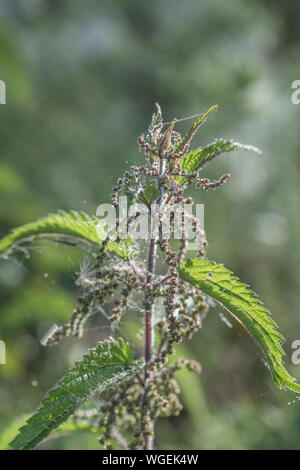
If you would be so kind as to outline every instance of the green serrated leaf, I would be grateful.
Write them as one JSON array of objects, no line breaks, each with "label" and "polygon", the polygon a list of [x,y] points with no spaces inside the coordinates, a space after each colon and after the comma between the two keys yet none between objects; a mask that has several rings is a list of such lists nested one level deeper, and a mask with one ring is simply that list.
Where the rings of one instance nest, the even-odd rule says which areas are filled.
[{"label": "green serrated leaf", "polygon": [[25,415],[18,417],[11,422],[8,427],[7,427],[1,432],[0,437],[0,450],[8,450],[9,448],[9,444],[10,442],[16,434],[21,425],[23,425],[28,417],[30,417],[28,415]]},{"label": "green serrated leaf", "polygon": [[160,193],[159,192],[158,188],[153,184],[150,181],[149,183],[148,181],[147,186],[143,192],[139,195],[140,200],[148,205],[150,205],[158,198]]},{"label": "green serrated leaf", "polygon": [[[74,211],[68,212],[60,211],[55,214],[50,214],[40,219],[35,222],[24,225],[15,229],[5,237],[0,240],[0,254],[5,257],[14,249],[18,247],[21,243],[32,241],[37,238],[45,238],[55,240],[79,241],[94,245],[98,245],[102,242],[101,233],[97,228],[99,222],[96,217],[92,217],[83,212],[78,212]],[[107,249],[123,257],[127,256],[126,248],[127,240],[122,243],[118,244],[112,241],[108,243]]]},{"label": "green serrated leaf", "polygon": [[121,338],[117,340],[112,338],[100,343],[86,355],[83,357],[82,361],[76,363],[47,395],[43,399],[39,408],[27,421],[25,425],[19,431],[19,433],[10,444],[12,448],[20,450],[32,449],[74,413],[76,409],[96,393],[100,393],[114,386],[119,383],[134,377],[144,366],[143,362],[135,363],[132,362],[132,355],[130,346]]},{"label": "green serrated leaf", "polygon": [[[99,432],[99,428],[83,419],[75,417],[71,417],[69,420],[62,424],[56,429],[51,433],[56,437],[60,433],[67,433],[87,431],[90,432]],[[8,427],[4,429],[0,435],[0,450],[9,450],[10,446],[9,444],[19,430],[20,426],[24,425],[29,417],[29,415],[24,415],[17,418],[12,421],[12,422]]]},{"label": "green serrated leaf", "polygon": [[214,111],[218,108],[218,105],[213,105],[209,110],[204,113],[197,119],[192,127],[186,135],[178,145],[175,150],[175,154],[183,150],[184,146],[190,143],[192,139],[200,127],[206,120],[209,114]]},{"label": "green serrated leaf", "polygon": [[[261,152],[257,147],[250,145],[242,144],[232,140],[218,139],[204,147],[200,148],[190,152],[181,158],[180,164],[182,169],[186,173],[190,173],[198,171],[202,167],[210,161],[218,156],[228,152],[240,150],[245,151],[252,151],[260,154]],[[176,180],[178,183],[183,184],[187,180],[183,177],[177,177]]]},{"label": "green serrated leaf", "polygon": [[264,352],[275,381],[280,388],[285,387],[299,393],[300,387],[288,373],[283,364],[283,358],[285,354],[282,348],[281,344],[284,340],[283,336],[277,331],[277,324],[270,318],[270,313],[261,303],[254,293],[242,282],[221,264],[216,264],[204,259],[199,260],[195,258],[182,263],[180,267],[180,276],[216,300],[237,319],[238,319],[253,337]]}]

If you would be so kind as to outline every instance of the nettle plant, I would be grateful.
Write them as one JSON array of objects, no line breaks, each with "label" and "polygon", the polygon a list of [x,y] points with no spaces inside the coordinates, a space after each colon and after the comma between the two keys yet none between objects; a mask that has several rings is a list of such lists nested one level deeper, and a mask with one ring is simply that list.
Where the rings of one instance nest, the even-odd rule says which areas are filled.
[{"label": "nettle plant", "polygon": [[[175,120],[164,125],[159,105],[146,133],[137,138],[139,147],[146,157],[144,166],[131,166],[113,188],[112,201],[114,208],[118,208],[120,195],[131,195],[131,203],[142,203],[150,216],[150,233],[145,247],[134,239],[120,237],[121,227],[137,224],[143,215],[139,210],[125,220],[118,218],[115,235],[97,229],[100,220],[81,212],[51,214],[35,222],[16,229],[0,242],[1,255],[7,255],[39,236],[72,244],[88,243],[97,254],[97,260],[91,268],[82,268],[78,280],[80,291],[77,307],[68,323],[56,329],[47,339],[47,345],[54,345],[68,336],[81,337],[87,320],[92,313],[105,311],[111,323],[112,336],[99,343],[71,368],[42,401],[40,407],[27,421],[10,445],[15,449],[33,449],[52,432],[61,429],[90,429],[98,432],[100,444],[106,449],[153,449],[155,423],[159,418],[179,414],[182,408],[179,387],[175,377],[178,370],[185,367],[197,373],[201,372],[201,364],[185,357],[171,360],[177,344],[192,337],[200,329],[203,316],[208,311],[210,298],[214,300],[239,321],[253,337],[263,352],[275,382],[281,388],[287,388],[299,393],[300,387],[285,369],[283,362],[284,352],[281,345],[284,340],[270,314],[250,289],[221,264],[207,260],[205,256],[206,239],[196,217],[184,209],[194,201],[183,194],[190,184],[205,190],[216,189],[229,179],[228,173],[215,181],[200,177],[199,173],[209,161],[232,150],[249,150],[260,152],[254,147],[240,144],[230,140],[219,139],[206,146],[190,150],[191,140],[216,105],[199,117],[186,135],[182,136],[174,130]],[[140,299],[140,307],[143,314],[143,357],[137,357],[142,345],[130,344],[120,337],[119,325],[130,308],[131,299]],[[196,257],[187,259],[188,240],[183,227],[181,240],[176,242],[173,233],[177,210],[185,221],[189,219],[198,235],[199,249]],[[171,236],[165,238],[160,226],[170,216]],[[93,397],[98,401],[91,410],[86,402]],[[169,205],[178,208],[170,212]]]}]

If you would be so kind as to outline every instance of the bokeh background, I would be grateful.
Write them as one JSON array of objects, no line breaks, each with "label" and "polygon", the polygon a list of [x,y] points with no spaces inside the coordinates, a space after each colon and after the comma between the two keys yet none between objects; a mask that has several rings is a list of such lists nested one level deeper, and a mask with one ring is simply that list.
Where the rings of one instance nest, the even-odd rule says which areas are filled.
[{"label": "bokeh background", "polygon": [[[215,178],[226,172],[232,173],[230,181],[218,191],[194,193],[195,201],[205,203],[205,226],[209,242],[208,257],[224,264],[235,272],[257,292],[271,311],[286,339],[286,366],[300,381],[300,367],[291,364],[292,342],[300,337],[300,218],[300,141],[299,137],[300,107],[291,103],[291,83],[300,77],[300,11],[298,0],[188,0],[153,0],[149,2],[138,0],[76,0],[2,0],[0,6],[0,78],[7,84],[7,105],[0,105],[0,236],[14,227],[59,209],[80,209],[94,214],[98,204],[109,201],[111,186],[129,163],[142,162],[142,154],[137,151],[136,138],[147,126],[157,100],[161,103],[166,121],[204,111],[215,103],[221,107],[200,130],[195,143],[204,144],[216,137],[228,137],[260,147],[264,154],[236,153],[215,160],[204,173]],[[164,449],[300,449],[300,401],[291,393],[277,390],[257,348],[243,330],[233,321],[231,328],[222,321],[219,308],[212,308],[206,318],[202,330],[190,344],[184,344],[181,351],[202,362],[203,372],[200,378],[185,372],[179,377],[185,409],[180,417],[161,421],[157,428],[157,447]],[[94,319],[82,340],[66,340],[60,346],[48,349],[42,347],[39,340],[52,324],[67,321],[76,302],[76,274],[85,254],[79,250],[39,243],[34,249],[13,260],[0,260],[0,338],[7,343],[7,365],[0,365],[0,431],[9,428],[16,418],[33,411],[43,395],[81,354],[98,339],[111,334],[101,319]],[[84,433],[48,439],[41,447],[50,449],[77,448],[99,448],[95,436]],[[185,131],[189,123],[185,122],[177,129]]]}]

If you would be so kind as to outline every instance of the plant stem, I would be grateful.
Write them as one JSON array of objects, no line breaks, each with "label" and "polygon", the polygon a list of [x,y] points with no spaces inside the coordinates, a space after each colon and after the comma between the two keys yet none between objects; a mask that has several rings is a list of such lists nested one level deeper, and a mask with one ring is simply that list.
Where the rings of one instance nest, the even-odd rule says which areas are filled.
[{"label": "plant stem", "polygon": [[[148,368],[153,356],[155,334],[153,317],[154,311],[154,306],[153,299],[146,299],[147,308],[145,312],[145,328],[144,345],[145,367],[144,394],[144,398],[146,398],[148,390],[148,385],[152,375]],[[148,286],[151,284],[155,270],[156,263],[157,241],[155,238],[150,238],[149,243],[148,251],[147,268],[147,280],[146,285]],[[153,436],[146,436],[144,444],[144,450],[149,450],[153,449]],[[150,431],[154,432],[154,424],[153,421],[150,425]],[[152,213],[151,215],[151,225],[152,223]]]},{"label": "plant stem", "polygon": [[[145,313],[145,326],[144,347],[145,365],[144,398],[146,398],[148,389],[148,385],[152,375],[148,368],[149,364],[153,358],[155,334],[154,315],[154,303],[153,299],[146,298],[146,303],[147,307]],[[152,208],[155,207],[159,212],[163,194],[163,189],[161,184],[159,183],[158,187],[160,192],[159,198],[155,201],[155,205],[151,207],[150,215],[151,221],[151,227],[149,237],[147,264],[147,274],[146,287],[151,285],[153,278],[155,274],[157,246],[159,225],[159,213],[153,214]],[[149,450],[153,449],[154,434],[154,422],[150,422],[150,431],[152,431],[153,435],[145,437],[144,450]],[[159,172],[161,176],[165,172],[165,162],[162,157],[160,160],[160,167]]]},{"label": "plant stem", "polygon": [[[154,309],[153,301],[151,299],[151,303],[145,313],[145,357],[146,365],[151,361],[153,353],[154,341],[153,311]],[[155,274],[156,258],[157,245],[155,239],[150,239],[149,244],[148,252],[147,269],[147,286],[149,286],[152,281],[153,275]]]},{"label": "plant stem", "polygon": [[113,429],[111,433],[112,438],[114,438],[123,450],[129,450],[129,448],[127,442],[121,434],[115,429]]}]

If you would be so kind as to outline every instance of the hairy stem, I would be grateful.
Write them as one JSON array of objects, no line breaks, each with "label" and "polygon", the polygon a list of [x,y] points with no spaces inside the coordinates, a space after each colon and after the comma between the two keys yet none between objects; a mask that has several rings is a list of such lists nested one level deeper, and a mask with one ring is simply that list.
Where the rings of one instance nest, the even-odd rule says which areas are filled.
[{"label": "hairy stem", "polygon": [[[145,325],[144,347],[145,365],[144,395],[144,399],[146,398],[148,390],[148,385],[152,375],[148,368],[153,356],[155,335],[154,326],[153,316],[154,312],[154,306],[153,299],[146,298]],[[157,240],[154,238],[150,238],[149,243],[148,251],[147,268],[147,287],[151,284],[155,271],[156,262]],[[153,449],[153,436],[145,436],[144,449],[149,450]],[[150,423],[150,431],[154,433],[154,423]],[[151,226],[152,224],[152,215],[151,213]]]},{"label": "hairy stem", "polygon": [[[150,213],[151,217],[151,225],[149,239],[147,263],[147,276],[146,287],[151,285],[155,273],[156,263],[157,242],[159,235],[159,214],[160,206],[163,196],[163,189],[161,184],[159,183],[160,194],[154,205],[152,205]],[[153,357],[155,336],[154,323],[154,303],[152,298],[147,297],[146,293],[146,298],[145,325],[144,348],[145,364],[144,400],[146,398],[148,390],[148,385],[151,378],[151,373],[148,367]],[[153,449],[154,433],[154,423],[150,422],[150,430],[153,434],[153,435],[145,437],[144,448],[145,450],[149,450]],[[163,175],[165,168],[165,162],[162,157],[160,160],[160,167],[159,171],[160,175]]]},{"label": "hairy stem", "polygon": [[[153,353],[154,341],[153,313],[154,306],[152,299],[147,299],[148,308],[146,309],[145,316],[145,356],[146,366],[151,361]],[[149,242],[148,254],[147,267],[147,286],[149,286],[155,273],[156,257],[157,245],[155,239],[151,239]]]},{"label": "hairy stem", "polygon": [[123,450],[129,450],[129,448],[127,442],[124,438],[118,431],[117,429],[113,429],[111,433],[112,438],[114,438],[119,445]]}]

